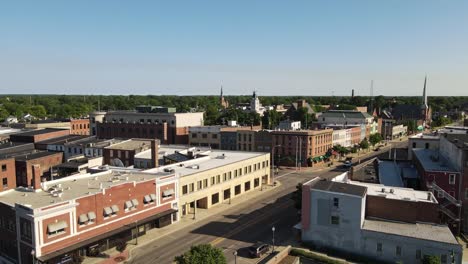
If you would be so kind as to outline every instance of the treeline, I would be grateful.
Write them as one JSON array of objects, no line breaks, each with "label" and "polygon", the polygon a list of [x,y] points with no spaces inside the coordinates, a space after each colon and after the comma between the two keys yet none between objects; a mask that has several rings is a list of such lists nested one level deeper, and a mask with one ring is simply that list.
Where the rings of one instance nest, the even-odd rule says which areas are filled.
[{"label": "treeline", "polygon": [[[178,112],[201,111],[206,111],[208,120],[213,123],[220,121],[219,119],[237,115],[244,117],[240,112],[232,110],[226,117],[219,113],[219,96],[156,96],[152,95],[144,96],[137,96],[133,95],[125,96],[112,95],[108,96],[86,95],[3,95],[0,98],[0,119],[4,119],[9,116],[21,117],[28,113],[38,118],[52,117],[57,118],[82,117],[95,110],[128,110],[133,109],[138,105],[148,105],[176,107]],[[300,99],[304,99],[310,104],[315,106],[316,110],[320,110],[320,105],[338,105],[338,109],[352,109],[356,106],[370,106],[382,108],[392,106],[396,104],[421,104],[421,97],[391,97],[377,96],[372,100],[368,97],[357,96],[353,98],[349,97],[281,96],[260,96],[260,100],[263,105],[274,105],[283,104],[288,105]],[[468,103],[468,97],[429,97],[429,103],[432,108],[433,112],[446,111],[465,108]],[[248,96],[224,96],[231,106],[241,103],[249,103],[252,96]],[[256,123],[260,120],[258,116],[245,116],[245,118]]]}]

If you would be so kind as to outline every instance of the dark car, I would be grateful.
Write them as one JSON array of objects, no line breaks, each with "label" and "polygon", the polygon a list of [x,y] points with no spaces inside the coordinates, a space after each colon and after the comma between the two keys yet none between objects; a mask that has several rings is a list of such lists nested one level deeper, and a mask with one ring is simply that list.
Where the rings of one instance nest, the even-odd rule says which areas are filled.
[{"label": "dark car", "polygon": [[262,254],[264,254],[268,252],[270,247],[268,244],[258,243],[248,248],[250,256],[251,256],[256,258],[261,257]]}]

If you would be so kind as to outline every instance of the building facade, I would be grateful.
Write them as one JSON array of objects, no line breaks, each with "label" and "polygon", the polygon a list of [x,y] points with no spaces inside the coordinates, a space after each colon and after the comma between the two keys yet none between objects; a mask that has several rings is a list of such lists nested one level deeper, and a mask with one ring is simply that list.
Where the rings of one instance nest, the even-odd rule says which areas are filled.
[{"label": "building facade", "polygon": [[88,119],[71,119],[70,122],[70,134],[77,135],[90,135],[90,120]]}]

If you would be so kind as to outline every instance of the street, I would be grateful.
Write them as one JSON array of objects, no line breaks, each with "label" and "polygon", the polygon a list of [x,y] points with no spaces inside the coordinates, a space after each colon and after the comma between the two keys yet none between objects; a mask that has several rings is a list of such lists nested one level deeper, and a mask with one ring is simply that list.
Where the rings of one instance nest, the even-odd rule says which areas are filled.
[{"label": "street", "polygon": [[[329,179],[343,172],[340,168],[323,168],[318,171],[305,171],[283,170],[274,178],[281,183],[277,188],[262,195],[257,196],[249,201],[238,204],[225,210],[222,214],[214,215],[179,230],[171,234],[155,240],[143,247],[137,248],[132,252],[132,257],[129,262],[134,264],[145,263],[172,263],[175,256],[183,254],[193,245],[208,243],[222,249],[229,263],[234,263],[234,251],[237,251],[237,263],[257,263],[259,259],[252,259],[248,257],[247,248],[257,242],[272,243],[273,232],[271,227],[275,226],[275,245],[287,245],[290,241],[295,240],[293,226],[300,221],[293,202],[290,198],[298,183],[307,181],[318,176]],[[361,162],[388,151],[388,148],[383,148],[379,151],[371,151],[361,156]],[[399,142],[394,145],[402,145],[405,141]]]}]

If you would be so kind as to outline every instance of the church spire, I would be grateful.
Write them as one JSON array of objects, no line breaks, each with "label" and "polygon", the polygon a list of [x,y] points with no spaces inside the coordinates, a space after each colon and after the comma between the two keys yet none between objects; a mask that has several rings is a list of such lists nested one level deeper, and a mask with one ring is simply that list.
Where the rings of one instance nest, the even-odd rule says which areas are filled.
[{"label": "church spire", "polygon": [[220,97],[222,98],[223,96],[223,86],[221,85]]},{"label": "church spire", "polygon": [[423,106],[426,110],[428,107],[427,95],[426,91],[427,79],[427,74],[425,77],[423,90],[422,103],[422,108]]}]

